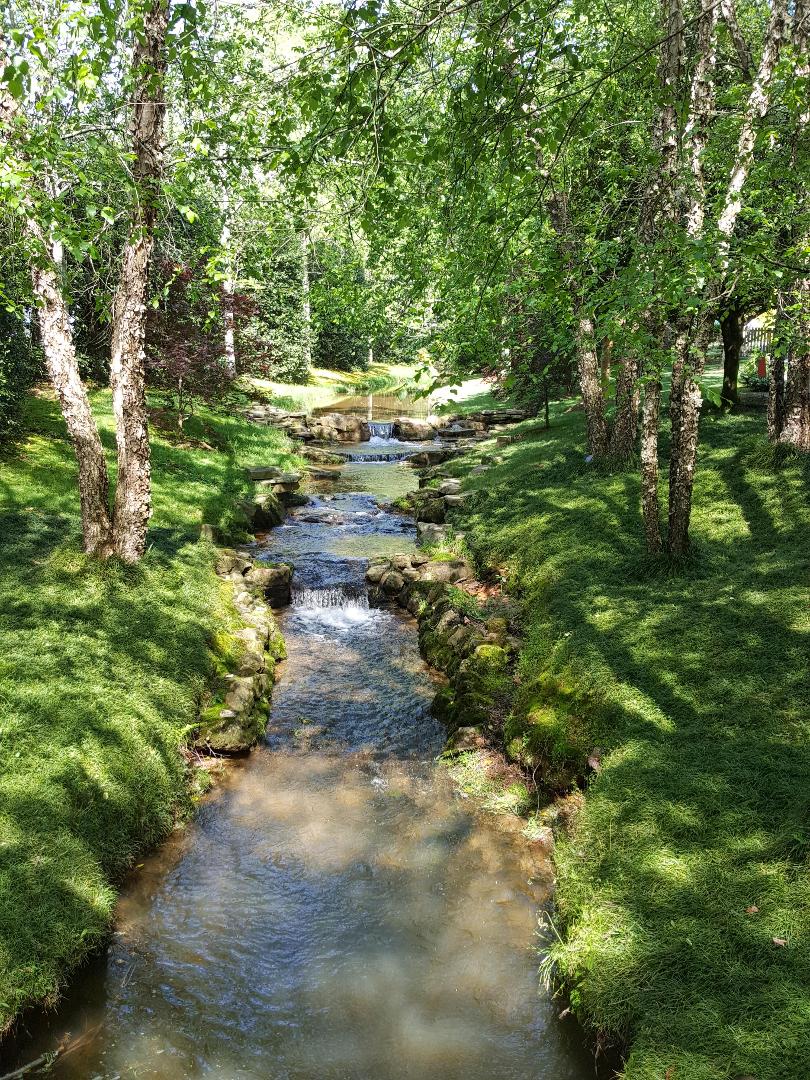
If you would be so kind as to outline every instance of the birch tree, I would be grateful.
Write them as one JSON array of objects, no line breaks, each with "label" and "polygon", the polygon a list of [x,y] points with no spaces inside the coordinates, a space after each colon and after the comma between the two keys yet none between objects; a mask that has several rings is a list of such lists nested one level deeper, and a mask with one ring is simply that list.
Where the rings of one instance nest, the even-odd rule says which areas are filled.
[{"label": "birch tree", "polygon": [[[120,275],[112,306],[111,383],[116,424],[117,478],[114,502],[110,507],[109,481],[104,453],[77,362],[69,312],[62,286],[58,236],[52,234],[55,224],[37,167],[27,157],[35,133],[31,126],[39,111],[25,96],[19,65],[13,65],[5,36],[0,37],[0,116],[7,151],[6,166],[16,154],[18,173],[30,187],[22,199],[24,227],[28,239],[33,295],[37,304],[41,337],[49,378],[54,386],[77,459],[84,549],[90,554],[104,559],[114,554],[126,562],[134,562],[142,556],[151,509],[149,453],[144,368],[144,341],[149,259],[152,249],[162,162],[162,140],[169,0],[149,0],[136,11],[136,41],[133,49],[129,82],[132,96],[130,112],[131,171],[134,200],[127,243],[122,253]],[[40,84],[49,72],[41,72]]]}]

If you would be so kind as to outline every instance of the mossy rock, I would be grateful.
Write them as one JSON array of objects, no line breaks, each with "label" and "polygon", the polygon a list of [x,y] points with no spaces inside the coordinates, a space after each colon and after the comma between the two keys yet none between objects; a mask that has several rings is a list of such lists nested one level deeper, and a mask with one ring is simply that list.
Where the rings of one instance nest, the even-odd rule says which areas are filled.
[{"label": "mossy rock", "polygon": [[418,521],[436,524],[443,524],[445,519],[445,507],[444,500],[436,495],[427,488],[420,491],[411,493],[409,500],[411,511]]},{"label": "mossy rock", "polygon": [[502,647],[492,644],[481,644],[460,665],[455,684],[455,719],[460,726],[479,726],[491,719],[495,711],[502,712],[509,707],[509,703],[514,691],[514,685],[509,668],[509,655]]},{"label": "mossy rock", "polygon": [[454,714],[454,696],[452,688],[448,685],[439,689],[432,702],[431,711],[434,717],[442,723],[449,727],[452,725]]},{"label": "mossy rock", "polygon": [[280,661],[287,658],[286,644],[280,629],[275,625],[270,631],[269,639],[267,647],[267,652],[274,661]]},{"label": "mossy rock", "polygon": [[588,704],[577,691],[575,685],[560,676],[544,673],[525,690],[505,726],[505,739],[508,755],[528,768],[539,770],[546,785],[555,789],[565,789],[583,772],[588,750],[588,739],[582,715]]},{"label": "mossy rock", "polygon": [[254,527],[258,529],[266,529],[275,527],[283,523],[286,512],[285,507],[277,495],[271,492],[262,492],[252,505],[250,516]]},{"label": "mossy rock", "polygon": [[266,699],[261,699],[248,714],[234,715],[229,710],[225,709],[221,701],[212,704],[202,711],[195,743],[198,747],[219,753],[231,754],[247,753],[264,735],[269,714],[269,706]]},{"label": "mossy rock", "polygon": [[300,507],[308,505],[309,501],[309,497],[299,492],[281,492],[277,497],[285,508],[289,508]]}]

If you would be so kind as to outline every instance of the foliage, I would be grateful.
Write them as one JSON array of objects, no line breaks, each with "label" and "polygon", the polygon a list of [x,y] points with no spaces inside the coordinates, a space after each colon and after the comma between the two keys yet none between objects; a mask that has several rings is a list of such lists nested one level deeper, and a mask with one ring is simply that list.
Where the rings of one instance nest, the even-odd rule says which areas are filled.
[{"label": "foliage", "polygon": [[147,360],[150,385],[165,392],[176,414],[178,428],[182,430],[186,418],[193,412],[195,400],[210,403],[224,400],[232,380],[223,357],[223,332],[218,323],[215,299],[189,266],[163,264],[158,269],[165,281],[159,300],[150,312],[147,327]]},{"label": "foliage", "polygon": [[20,436],[25,398],[38,370],[33,349],[20,317],[0,307],[0,446],[6,446]]},{"label": "foliage", "polygon": [[740,379],[745,386],[754,391],[761,392],[767,392],[769,384],[768,377],[759,375],[756,362],[753,362],[746,365],[740,373]]}]

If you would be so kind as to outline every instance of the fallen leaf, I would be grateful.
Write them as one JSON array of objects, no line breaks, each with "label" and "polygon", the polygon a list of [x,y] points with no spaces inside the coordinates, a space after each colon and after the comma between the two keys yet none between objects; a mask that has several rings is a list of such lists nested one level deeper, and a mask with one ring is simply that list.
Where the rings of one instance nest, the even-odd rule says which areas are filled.
[{"label": "fallen leaf", "polygon": [[755,905],[751,905],[745,909],[746,914],[750,915],[755,914],[759,912],[759,908]]},{"label": "fallen leaf", "polygon": [[772,942],[776,945],[782,947],[787,946],[788,943],[786,939],[776,937],[772,937]]},{"label": "fallen leaf", "polygon": [[588,767],[592,769],[594,772],[599,773],[601,770],[601,761],[598,755],[594,754],[588,757],[587,760]]}]

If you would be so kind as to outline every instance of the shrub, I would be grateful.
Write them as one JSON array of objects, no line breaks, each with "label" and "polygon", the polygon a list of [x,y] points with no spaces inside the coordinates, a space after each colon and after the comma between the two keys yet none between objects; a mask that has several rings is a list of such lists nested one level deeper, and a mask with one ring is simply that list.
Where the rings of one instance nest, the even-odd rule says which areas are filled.
[{"label": "shrub", "polygon": [[0,308],[0,446],[9,444],[20,434],[22,419],[22,409],[26,393],[34,381],[37,366],[35,354],[21,318]]}]

